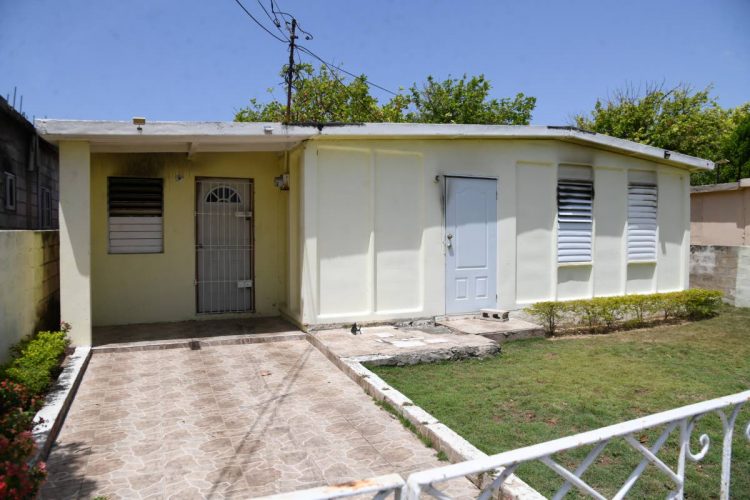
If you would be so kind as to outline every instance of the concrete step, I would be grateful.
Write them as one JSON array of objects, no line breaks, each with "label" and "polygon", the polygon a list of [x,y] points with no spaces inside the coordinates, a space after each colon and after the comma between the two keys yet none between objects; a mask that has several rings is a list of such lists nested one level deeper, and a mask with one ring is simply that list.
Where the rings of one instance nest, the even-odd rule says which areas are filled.
[{"label": "concrete step", "polygon": [[484,320],[506,322],[509,318],[509,312],[504,310],[494,309],[480,309],[480,318]]},{"label": "concrete step", "polygon": [[510,318],[506,321],[487,321],[476,316],[472,317],[467,317],[450,317],[436,318],[436,323],[448,327],[453,331],[460,334],[470,334],[483,336],[492,340],[499,344],[509,341],[530,338],[545,337],[545,331],[541,326],[516,318]]}]

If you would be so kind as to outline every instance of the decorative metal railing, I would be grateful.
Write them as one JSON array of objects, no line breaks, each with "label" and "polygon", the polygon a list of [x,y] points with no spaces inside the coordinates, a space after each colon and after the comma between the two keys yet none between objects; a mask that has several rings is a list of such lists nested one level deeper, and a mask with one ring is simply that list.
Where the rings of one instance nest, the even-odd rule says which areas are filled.
[{"label": "decorative metal railing", "polygon": [[[607,498],[581,478],[583,474],[593,464],[609,443],[620,438],[644,457],[611,499],[622,499],[629,492],[648,465],[652,464],[675,484],[668,498],[683,499],[687,461],[697,462],[705,458],[711,442],[706,433],[697,438],[702,448],[695,454],[690,449],[691,436],[698,420],[711,413],[719,414],[723,430],[720,499],[729,499],[732,447],[735,426],[741,407],[750,400],[750,390],[740,393],[674,409],[602,428],[486,457],[422,471],[411,474],[405,483],[397,473],[364,480],[277,495],[267,498],[277,500],[318,500],[359,496],[369,496],[381,500],[393,495],[394,499],[416,500],[424,496],[430,496],[443,500],[451,497],[439,489],[440,483],[463,477],[484,475],[489,478],[478,493],[478,499],[485,500],[498,496],[532,498],[527,492],[517,494],[504,487],[502,493],[498,492],[506,479],[510,477],[521,464],[538,461],[566,480],[552,498],[561,499],[573,488],[596,499]],[[586,446],[594,446],[574,472],[553,460],[552,455]],[[674,470],[658,457],[658,453],[674,430],[679,431],[679,450],[677,470]],[[635,434],[648,429],[663,429],[658,437],[649,448],[640,442]],[[750,441],[750,421],[744,429],[744,436]]]},{"label": "decorative metal railing", "polygon": [[[486,500],[495,494],[505,479],[513,473],[521,464],[534,461],[540,461],[566,481],[552,498],[561,500],[572,487],[596,499],[606,499],[604,495],[583,480],[582,476],[612,440],[621,438],[644,457],[612,498],[621,499],[629,492],[648,465],[653,464],[675,484],[669,498],[683,499],[686,464],[688,459],[695,462],[701,460],[707,453],[710,443],[709,435],[703,434],[699,437],[701,448],[696,454],[690,451],[691,436],[697,421],[707,414],[718,413],[723,427],[723,440],[720,499],[728,499],[731,469],[732,443],[735,424],[741,407],[750,400],[750,390],[740,393],[679,408],[559,439],[478,459],[414,473],[408,477],[405,495],[407,500],[417,500],[423,493],[439,498],[448,498],[436,487],[439,483],[456,478],[488,472],[497,471],[495,477],[481,492],[478,498]],[[551,458],[554,454],[581,447],[594,445],[592,449],[576,469],[572,472]],[[657,454],[675,428],[679,430],[679,453],[676,471],[662,461]],[[657,440],[649,447],[644,446],[636,437],[637,432],[664,426]],[[750,422],[743,431],[750,441]]]}]

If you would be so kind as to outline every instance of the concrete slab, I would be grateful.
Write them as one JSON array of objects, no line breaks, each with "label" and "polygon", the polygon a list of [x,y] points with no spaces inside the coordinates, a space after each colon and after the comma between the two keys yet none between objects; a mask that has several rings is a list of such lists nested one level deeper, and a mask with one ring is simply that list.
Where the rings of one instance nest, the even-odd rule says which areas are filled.
[{"label": "concrete slab", "polygon": [[[291,340],[283,342],[208,347],[197,350],[171,349],[109,353],[94,352],[70,411],[48,460],[48,477],[40,498],[172,498],[247,498],[397,473],[406,478],[411,472],[441,465],[434,449],[425,446],[391,414],[375,405],[370,397],[306,340]],[[475,498],[479,491],[466,479],[452,481],[447,493],[456,498]]]},{"label": "concrete slab", "polygon": [[154,344],[169,346],[184,347],[186,342],[198,339],[202,340],[228,338],[242,336],[250,336],[260,334],[292,334],[302,335],[301,331],[289,322],[280,317],[260,317],[254,318],[212,319],[201,320],[93,327],[93,344],[94,348],[105,347],[114,349],[120,347],[135,347]]},{"label": "concrete slab", "polygon": [[401,365],[450,360],[487,357],[499,353],[499,348],[494,341],[478,335],[461,335],[455,334],[444,328],[421,329],[412,327],[402,328],[391,326],[377,326],[373,327],[363,327],[361,335],[353,335],[349,329],[335,329],[308,333],[321,343],[334,355],[341,358],[354,358],[373,364],[384,364]]},{"label": "concrete slab", "polygon": [[539,337],[545,337],[544,329],[540,326],[523,320],[518,318],[511,318],[506,321],[489,321],[474,317],[463,317],[453,318],[449,317],[440,319],[437,323],[459,333],[478,335],[488,338],[498,343],[502,343],[507,341]]}]

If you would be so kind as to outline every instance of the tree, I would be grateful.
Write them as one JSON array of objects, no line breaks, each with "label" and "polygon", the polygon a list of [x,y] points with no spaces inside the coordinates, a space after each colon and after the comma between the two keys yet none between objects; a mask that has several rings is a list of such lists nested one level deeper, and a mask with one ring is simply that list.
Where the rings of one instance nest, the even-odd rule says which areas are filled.
[{"label": "tree", "polygon": [[[338,72],[323,65],[316,74],[311,64],[299,64],[294,66],[291,118],[292,123],[328,123],[332,122],[351,123],[378,122],[462,123],[485,124],[529,124],[536,101],[535,97],[527,97],[520,93],[513,98],[492,99],[489,95],[491,84],[481,75],[469,78],[465,75],[460,79],[448,79],[440,83],[430,76],[421,88],[415,84],[405,93],[396,95],[382,106],[370,92],[366,76],[362,75],[347,82]],[[235,115],[235,121],[285,121],[285,104],[275,99],[263,104],[253,97],[248,107],[239,110]],[[287,67],[281,70],[282,77],[286,75]]]},{"label": "tree", "polygon": [[[298,64],[293,67],[293,103],[291,111],[291,119],[293,123],[311,122],[318,123],[341,122],[351,123],[362,122],[381,122],[390,110],[378,105],[377,99],[370,95],[365,75],[359,76],[347,84],[341,77],[323,65],[316,74],[311,64]],[[286,120],[286,104],[274,99],[267,103],[259,103],[257,99],[252,98],[248,107],[242,109],[235,114],[235,121],[262,121],[279,122]],[[287,72],[286,65],[280,73],[283,78]]]},{"label": "tree", "polygon": [[438,83],[431,75],[420,89],[414,84],[410,89],[410,102],[415,108],[406,115],[406,121],[426,123],[491,124],[526,125],[530,122],[532,113],[536,103],[536,98],[519,93],[514,98],[490,99],[489,94],[491,87],[490,82],[483,75],[475,76],[468,79],[466,74],[460,79],[448,79]]},{"label": "tree", "polygon": [[724,157],[729,161],[728,168],[723,166],[721,174],[721,181],[727,182],[736,180],[743,177],[750,177],[750,102],[733,110],[733,121],[736,125],[732,133],[725,144],[724,151]]},{"label": "tree", "polygon": [[714,160],[720,159],[722,145],[731,132],[729,112],[718,105],[716,98],[710,95],[711,87],[695,92],[688,86],[682,85],[666,90],[660,85],[649,85],[644,94],[632,88],[616,91],[613,96],[605,100],[598,99],[590,116],[580,115],[574,117],[576,125],[581,128],[703,158]]},{"label": "tree", "polygon": [[[593,111],[588,115],[578,115],[574,117],[575,125],[580,128],[642,143],[714,161],[723,160],[734,154],[730,152],[735,129],[749,113],[750,103],[734,109],[724,109],[718,103],[716,97],[711,95],[711,86],[696,92],[690,86],[680,85],[667,90],[661,85],[650,84],[643,93],[631,87],[616,91],[611,98],[597,100]],[[705,184],[715,182],[715,173],[707,172],[692,175],[692,184]],[[722,167],[722,172],[728,172],[727,167]],[[722,173],[722,179],[729,173]]]}]

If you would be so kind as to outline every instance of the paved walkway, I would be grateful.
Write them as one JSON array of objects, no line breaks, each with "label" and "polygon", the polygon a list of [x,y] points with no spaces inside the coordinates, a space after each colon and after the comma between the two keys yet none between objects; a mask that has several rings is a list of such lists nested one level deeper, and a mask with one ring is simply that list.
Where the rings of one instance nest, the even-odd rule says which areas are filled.
[{"label": "paved walkway", "polygon": [[[366,394],[305,340],[291,340],[277,343],[213,346],[199,350],[179,349],[94,354],[48,463],[49,478],[42,492],[42,498],[92,498],[101,494],[109,498],[244,498],[354,480],[395,472],[405,477],[412,471],[446,464],[437,460],[435,451],[425,446],[388,413],[376,406]],[[478,494],[467,480],[452,481],[449,492],[459,498]]]}]

